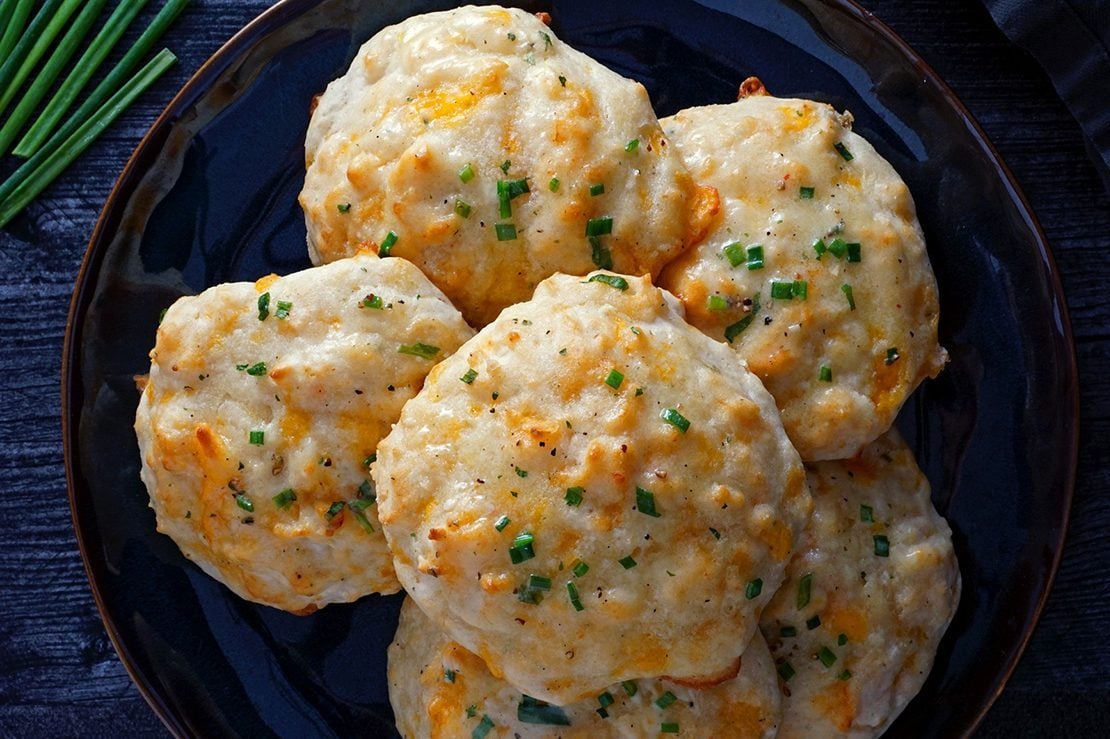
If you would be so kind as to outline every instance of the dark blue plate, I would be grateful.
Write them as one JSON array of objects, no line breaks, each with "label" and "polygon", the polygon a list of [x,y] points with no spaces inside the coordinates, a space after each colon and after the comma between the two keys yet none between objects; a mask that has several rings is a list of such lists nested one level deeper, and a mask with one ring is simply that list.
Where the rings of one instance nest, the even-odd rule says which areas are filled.
[{"label": "dark blue plate", "polygon": [[[371,597],[301,618],[242,601],[183,559],[170,539],[157,534],[141,481],[132,421],[138,398],[132,376],[146,371],[159,311],[174,299],[216,283],[306,268],[304,224],[295,199],[303,179],[303,141],[311,98],[345,70],[360,43],[385,25],[450,3],[285,0],[261,16],[218,52],[181,91],[139,146],[102,211],[76,286],[64,356],[64,439],[74,521],[92,585],[109,634],[140,689],[173,732],[197,735],[390,735],[393,731],[385,684],[385,651],[395,627],[399,598]],[[645,83],[661,116],[687,106],[734,100],[738,82],[755,73],[776,95],[813,97],[852,111],[857,127],[900,172],[914,193],[941,290],[943,342],[953,358],[945,373],[918,392],[899,420],[934,487],[935,502],[952,525],[964,580],[964,598],[925,688],[892,729],[893,734],[951,736],[971,730],[997,696],[1024,647],[1053,579],[1064,535],[1076,463],[1077,389],[1072,343],[1060,286],[1043,236],[1005,167],[953,94],[887,29],[846,0],[716,0],[645,3],[638,0],[560,0],[528,6],[551,11],[558,36],[616,70]]]}]

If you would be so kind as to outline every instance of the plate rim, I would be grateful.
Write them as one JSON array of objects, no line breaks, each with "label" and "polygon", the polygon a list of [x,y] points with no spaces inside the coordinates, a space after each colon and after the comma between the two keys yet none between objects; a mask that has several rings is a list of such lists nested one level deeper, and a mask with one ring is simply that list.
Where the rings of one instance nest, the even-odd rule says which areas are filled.
[{"label": "plate rim", "polygon": [[[141,138],[116,179],[97,218],[77,273],[65,323],[60,375],[61,423],[65,477],[70,514],[84,569],[103,626],[131,680],[164,726],[175,736],[187,736],[190,722],[178,713],[152,688],[160,681],[141,672],[108,613],[106,603],[95,578],[93,558],[80,519],[76,479],[80,464],[77,458],[79,418],[83,410],[84,391],[78,386],[80,320],[91,301],[90,275],[103,259],[107,246],[104,235],[121,220],[125,189],[131,191],[142,177],[141,166],[165,140],[174,122],[196,94],[203,93],[210,78],[217,77],[243,56],[260,39],[321,4],[325,0],[278,0],[222,43],[183,84]],[[1044,587],[1032,609],[1031,614],[987,698],[963,735],[971,736],[1004,689],[1024,653],[1055,584],[1066,541],[1077,479],[1080,429],[1080,394],[1075,342],[1066,297],[1053,251],[1032,207],[1008,165],[965,104],[931,66],[899,34],[856,0],[805,0],[822,3],[833,10],[843,12],[870,29],[898,51],[950,105],[986,158],[1035,242],[1034,256],[1043,264],[1052,301],[1060,317],[1053,322],[1058,340],[1060,376],[1067,396],[1070,432],[1060,499],[1061,516]]]}]

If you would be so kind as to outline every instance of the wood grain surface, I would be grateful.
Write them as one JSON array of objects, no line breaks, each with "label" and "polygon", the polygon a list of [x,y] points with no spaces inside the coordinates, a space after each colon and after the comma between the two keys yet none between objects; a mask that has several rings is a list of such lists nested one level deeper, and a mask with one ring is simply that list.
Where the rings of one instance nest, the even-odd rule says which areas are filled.
[{"label": "wood grain surface", "polygon": [[[213,51],[271,3],[262,0],[196,0],[164,40],[182,61],[21,216],[0,233],[0,439],[0,732],[0,736],[164,736],[166,731],[123,669],[100,622],[73,534],[62,462],[59,379],[62,342],[70,293],[98,212],[135,144],[173,94]],[[946,80],[984,128],[1024,190],[1051,243],[1068,299],[1079,362],[1082,398],[1080,466],[1068,542],[1053,594],[1017,672],[978,732],[982,736],[1096,736],[1110,705],[1110,578],[1110,347],[1110,310],[1104,265],[1110,242],[1110,199],[1087,157],[1079,129],[1032,58],[1006,41],[977,3],[942,0],[865,0],[864,4],[905,39]]]}]

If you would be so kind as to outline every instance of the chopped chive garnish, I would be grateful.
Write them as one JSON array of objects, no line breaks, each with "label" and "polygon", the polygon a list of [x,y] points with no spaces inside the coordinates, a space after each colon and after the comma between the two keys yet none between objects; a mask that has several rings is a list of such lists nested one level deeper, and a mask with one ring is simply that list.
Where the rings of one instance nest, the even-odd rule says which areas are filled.
[{"label": "chopped chive garnish", "polygon": [[644,387],[637,387],[635,391],[634,396],[638,397],[644,394]]},{"label": "chopped chive garnish", "polygon": [[636,507],[639,512],[652,517],[660,517],[661,513],[656,510],[655,503],[654,494],[650,491],[637,486],[635,490],[636,500]]},{"label": "chopped chive garnish", "polygon": [[581,611],[585,609],[580,600],[577,588],[573,581],[567,581],[566,584],[569,600],[576,611]]},{"label": "chopped chive garnish", "polygon": [[707,301],[707,310],[716,312],[725,311],[728,309],[728,301],[723,297],[719,295],[710,295]]},{"label": "chopped chive garnish", "polygon": [[369,294],[362,299],[359,304],[360,308],[365,308],[378,310],[382,310],[384,306],[382,299],[380,296],[373,294]]},{"label": "chopped chive garnish", "polygon": [[865,504],[860,504],[860,508],[859,517],[861,522],[873,522],[873,511],[872,507]]},{"label": "chopped chive garnish", "polygon": [[521,701],[518,705],[517,718],[521,723],[547,725],[570,726],[571,721],[563,708],[549,704],[526,695],[522,695]]},{"label": "chopped chive garnish", "polygon": [[854,311],[856,307],[853,294],[853,287],[849,284],[842,284],[841,289],[847,299],[850,309]]},{"label": "chopped chive garnish", "polygon": [[622,291],[628,289],[628,282],[622,277],[616,275],[602,274],[595,274],[588,279],[587,282],[600,282]]},{"label": "chopped chive garnish", "polygon": [[746,587],[745,593],[746,599],[751,600],[756,598],[762,593],[763,580],[757,577],[756,579],[749,581]]},{"label": "chopped chive garnish", "polygon": [[494,225],[497,241],[509,241],[516,240],[518,236],[515,225],[511,223],[499,223]]},{"label": "chopped chive garnish", "polygon": [[657,707],[661,709],[665,709],[676,701],[677,697],[672,692],[668,690],[659,697],[654,702]]},{"label": "chopped chive garnish", "polygon": [[891,347],[887,349],[885,361],[885,365],[891,365],[899,359],[900,355],[897,347]]},{"label": "chopped chive garnish", "polygon": [[835,654],[826,646],[822,646],[817,655],[819,659],[825,667],[831,667],[836,662],[837,658]]},{"label": "chopped chive garnish", "polygon": [[722,251],[732,267],[738,266],[746,261],[746,255],[743,247],[740,242],[732,242],[724,247]]},{"label": "chopped chive garnish", "polygon": [[281,320],[287,319],[290,314],[293,305],[291,301],[282,301],[278,300],[276,304],[275,317]]},{"label": "chopped chive garnish", "polygon": [[439,347],[418,342],[418,343],[402,345],[398,348],[398,353],[407,355],[418,356],[427,359],[433,359],[440,351]]},{"label": "chopped chive garnish", "polygon": [[815,187],[809,187],[803,186],[799,188],[799,195],[801,199],[813,199],[815,192]]},{"label": "chopped chive garnish", "polygon": [[477,714],[477,706],[474,704],[469,704],[466,709],[466,713],[467,717],[472,718]]},{"label": "chopped chive garnish", "polygon": [[684,415],[679,413],[673,408],[664,408],[662,413],[659,414],[659,417],[664,419],[664,421],[678,429],[681,432],[685,434],[690,425],[690,423]]},{"label": "chopped chive garnish", "polygon": [[630,569],[636,566],[637,564],[636,560],[630,555],[618,560],[624,569]]},{"label": "chopped chive garnish", "polygon": [[493,722],[487,715],[483,715],[482,719],[472,732],[471,739],[484,739],[495,726]]},{"label": "chopped chive garnish", "polygon": [[236,493],[234,497],[238,507],[248,512],[254,512],[254,505],[251,499],[245,493]]},{"label": "chopped chive garnish", "polygon": [[690,425],[690,421],[681,414],[677,410],[668,408],[661,412],[660,417],[663,421],[672,425],[680,430],[681,432],[686,433]]},{"label": "chopped chive garnish", "polygon": [[510,519],[507,515],[503,515],[495,522],[494,527],[497,531],[502,531],[510,523]]},{"label": "chopped chive garnish", "polygon": [[566,77],[562,75],[559,75],[558,78],[560,83],[562,87],[566,87]]},{"label": "chopped chive garnish", "polygon": [[463,218],[468,218],[471,212],[471,206],[466,202],[460,199],[456,199],[454,207],[454,212],[459,216]]},{"label": "chopped chive garnish", "polygon": [[631,697],[635,696],[638,691],[637,683],[633,680],[626,680],[621,683],[622,687],[625,691],[628,696]]},{"label": "chopped chive garnish", "polygon": [[360,500],[364,500],[371,504],[376,503],[376,494],[373,485],[369,479],[364,479],[359,485],[357,489],[357,495]]},{"label": "chopped chive garnish", "polygon": [[526,561],[535,557],[533,546],[534,540],[534,535],[528,532],[523,532],[515,537],[509,550],[510,557],[512,564],[517,564]]},{"label": "chopped chive garnish", "polygon": [[788,282],[772,281],[771,286],[771,298],[776,299],[791,300],[794,296],[795,283],[792,281]]},{"label": "chopped chive garnish", "polygon": [[640,143],[638,138],[635,138],[628,141],[625,146],[624,150],[629,153],[637,152]]},{"label": "chopped chive garnish", "polygon": [[819,380],[823,382],[832,382],[832,372],[831,368],[826,365],[822,365],[819,369]]},{"label": "chopped chive garnish", "polygon": [[799,579],[797,588],[796,601],[796,606],[799,611],[804,608],[810,603],[811,595],[812,573],[807,573]]},{"label": "chopped chive garnish", "polygon": [[499,208],[499,215],[502,219],[511,217],[511,202],[506,181],[499,179],[496,184],[496,193],[498,198]]},{"label": "chopped chive garnish", "polygon": [[522,178],[516,180],[506,181],[505,186],[507,194],[510,200],[514,199],[519,196],[531,192],[526,178]]},{"label": "chopped chive garnish", "polygon": [[521,478],[528,478],[528,472],[518,466],[514,466],[514,470],[516,475]]},{"label": "chopped chive garnish", "polygon": [[365,514],[365,509],[369,507],[373,502],[369,500],[357,500],[347,504],[355,518],[361,528],[368,533],[373,533],[374,529]]},{"label": "chopped chive garnish", "polygon": [[607,709],[603,707],[596,709],[597,714],[603,719],[607,719],[609,716]]},{"label": "chopped chive garnish", "polygon": [[444,672],[444,681],[447,683],[455,683],[455,671],[445,667]]},{"label": "chopped chive garnish", "polygon": [[478,375],[477,371],[470,367],[464,375],[460,377],[460,381],[466,384],[472,384]]},{"label": "chopped chive garnish", "polygon": [[797,636],[797,629],[793,626],[783,626],[780,630],[780,636],[783,638],[791,638]]},{"label": "chopped chive garnish", "polygon": [[889,539],[884,535],[873,535],[874,551],[877,556],[884,557],[889,557]]},{"label": "chopped chive garnish", "polygon": [[325,514],[326,520],[331,521],[342,512],[346,505],[343,501],[336,501],[330,505]]},{"label": "chopped chive garnish", "polygon": [[566,489],[565,497],[565,501],[568,506],[576,507],[580,505],[583,499],[583,495],[585,491],[583,487],[575,486]]},{"label": "chopped chive garnish", "polygon": [[712,527],[709,527],[709,530],[711,533],[715,538],[715,539],[720,540],[721,536],[720,532],[716,529]]},{"label": "chopped chive garnish", "polygon": [[845,161],[851,161],[854,157],[844,144],[838,141],[834,146],[836,150],[841,156]]},{"label": "chopped chive garnish", "polygon": [[676,722],[662,722],[660,728],[660,733],[669,734],[679,734],[679,724]]},{"label": "chopped chive garnish", "polygon": [[369,469],[372,464],[376,461],[376,453],[372,453],[363,460],[362,465],[364,468]]},{"label": "chopped chive garnish", "polygon": [[270,292],[265,292],[258,296],[257,302],[258,316],[258,320],[263,321],[269,316]]},{"label": "chopped chive garnish", "polygon": [[349,212],[351,208],[351,203],[341,203],[336,206],[339,213],[345,214]]},{"label": "chopped chive garnish", "polygon": [[783,662],[777,666],[777,671],[784,682],[790,680],[796,673],[796,672],[789,662]]},{"label": "chopped chive garnish", "polygon": [[804,280],[795,280],[793,284],[793,293],[795,297],[801,300],[806,300],[808,296],[808,283]]},{"label": "chopped chive garnish", "polygon": [[609,217],[604,217],[600,218],[592,218],[587,221],[585,229],[585,237],[608,235],[612,233],[613,218]]},{"label": "chopped chive garnish", "polygon": [[499,167],[502,172],[507,174],[508,170],[511,166],[511,160],[506,159]]},{"label": "chopped chive garnish", "polygon": [[527,587],[539,590],[550,590],[552,583],[551,579],[547,577],[534,574],[530,574]]},{"label": "chopped chive garnish", "polygon": [[604,708],[613,705],[615,699],[608,690],[597,696],[598,703]]},{"label": "chopped chive garnish", "polygon": [[603,245],[599,237],[590,237],[589,241],[591,248],[591,261],[598,267],[602,269],[612,269],[613,265],[611,253],[609,249]]},{"label": "chopped chive garnish", "polygon": [[541,591],[524,586],[520,590],[518,594],[518,601],[532,605],[539,605],[543,599],[543,592]]},{"label": "chopped chive garnish", "polygon": [[249,433],[249,443],[253,445],[264,445],[264,431],[260,430],[251,430]]},{"label": "chopped chive garnish", "polygon": [[553,177],[549,181],[548,186],[549,190],[554,193],[558,191],[560,184],[559,178]]},{"label": "chopped chive garnish", "polygon": [[267,370],[266,364],[263,362],[258,362],[252,365],[237,365],[236,368],[241,371],[246,371],[247,374],[253,376],[261,376],[266,374]]},{"label": "chopped chive garnish", "polygon": [[847,252],[846,250],[847,261],[856,263],[861,262],[861,244],[857,242],[852,242],[847,244]]},{"label": "chopped chive garnish", "polygon": [[837,638],[837,642],[839,646],[843,646],[847,644],[848,638],[846,634],[840,633]]},{"label": "chopped chive garnish", "polygon": [[379,257],[387,257],[391,255],[391,252],[398,239],[397,234],[393,231],[391,229],[381,243],[379,250]]},{"label": "chopped chive garnish", "polygon": [[847,244],[842,238],[835,238],[828,246],[828,251],[839,259],[839,258],[843,258],[847,250]]},{"label": "chopped chive garnish", "polygon": [[814,630],[820,626],[821,622],[819,615],[815,615],[806,621],[806,626],[808,630]]},{"label": "chopped chive garnish", "polygon": [[624,375],[616,369],[611,369],[604,382],[607,385],[614,389],[619,389],[624,379]]},{"label": "chopped chive garnish", "polygon": [[474,169],[470,163],[468,163],[459,170],[458,175],[459,179],[464,183],[471,181],[475,175]]},{"label": "chopped chive garnish", "polygon": [[272,496],[272,501],[275,506],[280,509],[284,509],[290,506],[298,498],[292,488],[287,488]]},{"label": "chopped chive garnish", "polygon": [[590,185],[589,190],[590,196],[597,196],[605,193],[605,187],[603,183],[597,183]]},{"label": "chopped chive garnish", "polygon": [[586,562],[579,561],[572,569],[573,574],[577,577],[581,577],[589,571],[589,566]]},{"label": "chopped chive garnish", "polygon": [[842,681],[848,680],[852,677],[852,673],[849,670],[845,669],[838,675],[838,679]]},{"label": "chopped chive garnish", "polygon": [[812,246],[819,259],[828,249],[828,248],[822,239],[818,239],[813,242]]},{"label": "chopped chive garnish", "polygon": [[732,324],[728,325],[725,329],[725,337],[728,342],[732,343],[734,339],[750,326],[761,307],[758,294],[752,298],[752,302],[748,314]]},{"label": "chopped chive garnish", "polygon": [[755,270],[764,268],[764,251],[761,245],[757,244],[747,248],[746,255],[746,263],[748,271]]}]

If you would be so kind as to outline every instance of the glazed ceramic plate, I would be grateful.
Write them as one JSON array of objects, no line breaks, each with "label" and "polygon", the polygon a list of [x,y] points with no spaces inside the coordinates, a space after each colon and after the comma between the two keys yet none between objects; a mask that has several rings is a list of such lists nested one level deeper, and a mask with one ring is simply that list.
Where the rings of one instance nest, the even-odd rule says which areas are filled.
[{"label": "glazed ceramic plate", "polygon": [[[103,210],[76,287],[64,358],[65,442],[75,524],[99,607],[121,657],[152,706],[176,734],[390,736],[393,722],[385,682],[385,654],[395,626],[400,597],[370,597],[301,618],[240,600],[183,558],[170,540],[158,534],[142,483],[132,421],[138,397],[132,376],[145,372],[160,311],[176,298],[218,283],[307,268],[304,224],[295,199],[303,181],[303,143],[311,98],[345,70],[359,45],[383,26],[450,3],[285,0],[252,23],[209,61],[178,95],[138,148]],[[951,523],[964,581],[964,598],[925,687],[891,732],[950,737],[972,729],[1006,681],[1041,610],[1062,545],[1074,475],[1077,419],[1074,361],[1064,304],[1045,241],[1003,164],[948,89],[886,28],[843,0],[678,0],[661,4],[633,0],[559,0],[527,6],[552,12],[554,30],[563,40],[646,86],[661,116],[692,105],[732,101],[741,80],[756,73],[776,95],[812,97],[852,111],[856,126],[906,179],[915,197],[940,287],[942,307],[941,339],[953,358],[947,370],[917,393],[898,420],[934,487],[934,502]]]}]

